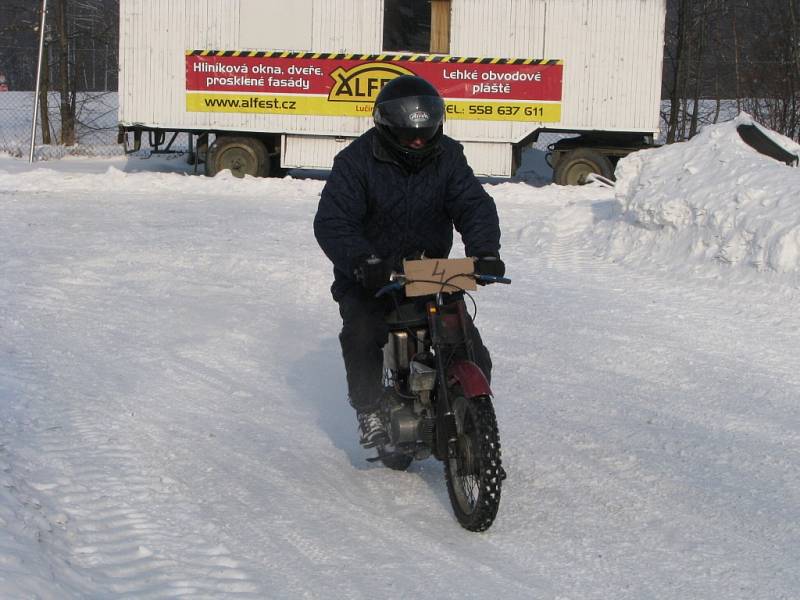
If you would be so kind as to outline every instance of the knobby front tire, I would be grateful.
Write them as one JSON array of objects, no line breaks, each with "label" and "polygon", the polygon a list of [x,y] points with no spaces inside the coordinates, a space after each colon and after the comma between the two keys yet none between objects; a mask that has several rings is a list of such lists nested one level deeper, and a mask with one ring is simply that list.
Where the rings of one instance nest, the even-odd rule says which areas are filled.
[{"label": "knobby front tire", "polygon": [[503,475],[499,437],[494,409],[490,397],[465,398],[459,390],[455,390],[452,405],[458,432],[455,456],[445,461],[445,471],[448,493],[456,518],[464,529],[476,532],[485,531],[492,525],[498,511]]}]

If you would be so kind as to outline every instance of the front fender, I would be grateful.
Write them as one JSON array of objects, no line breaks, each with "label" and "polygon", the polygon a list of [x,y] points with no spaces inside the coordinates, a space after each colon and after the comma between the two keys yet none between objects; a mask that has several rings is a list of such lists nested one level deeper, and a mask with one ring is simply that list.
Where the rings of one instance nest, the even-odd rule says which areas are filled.
[{"label": "front fender", "polygon": [[488,380],[478,365],[473,362],[466,360],[456,360],[448,367],[448,380],[451,385],[455,383],[459,384],[466,398],[470,398],[482,396],[492,396],[492,392]]}]

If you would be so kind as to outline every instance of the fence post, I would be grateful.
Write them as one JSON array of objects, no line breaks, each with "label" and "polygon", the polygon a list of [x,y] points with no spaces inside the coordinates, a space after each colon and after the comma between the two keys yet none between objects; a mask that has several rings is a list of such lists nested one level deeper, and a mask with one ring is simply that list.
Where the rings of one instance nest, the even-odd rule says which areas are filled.
[{"label": "fence post", "polygon": [[36,128],[39,105],[39,98],[42,63],[42,59],[44,44],[47,4],[47,0],[42,0],[42,13],[40,29],[40,33],[39,50],[37,68],[36,89],[34,99],[34,106],[32,118],[32,127],[29,163],[33,162],[35,143]]}]

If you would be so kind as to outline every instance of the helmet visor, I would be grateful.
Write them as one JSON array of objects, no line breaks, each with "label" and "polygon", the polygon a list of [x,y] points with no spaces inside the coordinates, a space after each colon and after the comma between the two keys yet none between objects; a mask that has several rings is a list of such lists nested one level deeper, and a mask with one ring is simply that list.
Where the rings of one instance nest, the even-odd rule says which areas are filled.
[{"label": "helmet visor", "polygon": [[418,139],[428,142],[436,135],[444,119],[444,102],[441,97],[431,96],[413,96],[386,101],[376,104],[374,112],[375,122],[387,128],[398,142],[405,145]]},{"label": "helmet visor", "polygon": [[420,140],[424,143],[428,143],[432,138],[434,138],[439,129],[438,127],[434,128],[397,129],[393,131],[394,136],[399,144],[406,146],[411,146],[418,140]]}]

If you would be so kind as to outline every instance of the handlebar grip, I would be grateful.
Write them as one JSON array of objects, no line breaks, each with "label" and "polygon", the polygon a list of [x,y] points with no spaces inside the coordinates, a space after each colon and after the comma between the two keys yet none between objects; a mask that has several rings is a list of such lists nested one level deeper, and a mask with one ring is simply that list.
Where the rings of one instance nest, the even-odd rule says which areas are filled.
[{"label": "handlebar grip", "polygon": [[375,298],[378,298],[392,291],[396,291],[402,289],[404,284],[400,281],[395,281],[386,285],[378,290],[375,295]]},{"label": "handlebar grip", "polygon": [[494,283],[511,284],[511,279],[503,277],[492,275],[475,274],[475,278],[479,281],[486,283]]}]

